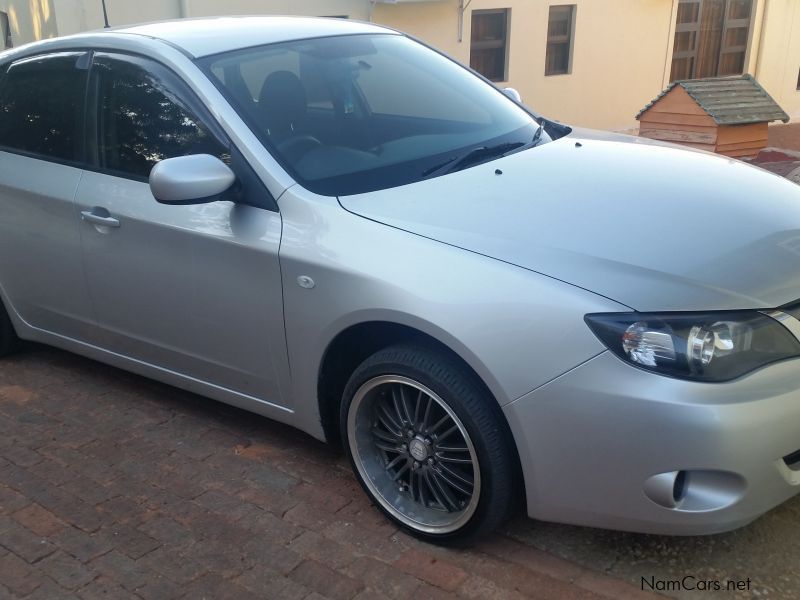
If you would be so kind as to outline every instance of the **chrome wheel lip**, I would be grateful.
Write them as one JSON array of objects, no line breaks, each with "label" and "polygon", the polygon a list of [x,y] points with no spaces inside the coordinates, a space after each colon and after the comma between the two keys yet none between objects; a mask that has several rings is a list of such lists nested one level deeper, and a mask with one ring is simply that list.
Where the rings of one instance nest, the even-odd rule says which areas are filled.
[{"label": "chrome wheel lip", "polygon": [[[348,411],[347,430],[349,448],[360,477],[383,508],[399,521],[410,528],[428,534],[445,534],[454,532],[464,526],[475,513],[480,499],[481,485],[480,467],[473,443],[462,421],[440,396],[421,383],[405,376],[395,375],[382,375],[371,379],[360,386],[354,395]],[[358,416],[371,391],[386,384],[403,384],[422,392],[428,396],[442,408],[457,426],[467,445],[472,464],[474,481],[472,495],[468,504],[463,510],[454,513],[452,522],[435,525],[412,518],[398,509],[382,492],[366,468],[363,451],[359,444]],[[373,447],[372,452],[379,453],[378,449]],[[374,474],[380,478],[381,473]]]}]

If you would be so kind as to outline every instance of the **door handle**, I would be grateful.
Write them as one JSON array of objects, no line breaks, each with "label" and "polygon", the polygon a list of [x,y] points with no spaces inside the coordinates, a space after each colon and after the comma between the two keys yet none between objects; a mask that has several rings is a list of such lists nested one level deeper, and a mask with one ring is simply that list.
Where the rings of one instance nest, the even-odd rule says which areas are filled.
[{"label": "door handle", "polygon": [[96,207],[91,210],[83,211],[82,210],[81,215],[82,220],[96,225],[108,227],[120,227],[120,220],[110,216],[110,213],[105,209],[100,207]]}]

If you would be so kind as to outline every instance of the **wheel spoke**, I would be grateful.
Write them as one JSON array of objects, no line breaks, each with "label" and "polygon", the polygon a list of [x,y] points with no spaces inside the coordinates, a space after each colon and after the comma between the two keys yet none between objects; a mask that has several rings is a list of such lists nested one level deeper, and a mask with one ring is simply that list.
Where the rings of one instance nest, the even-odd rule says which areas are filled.
[{"label": "wheel spoke", "polygon": [[[428,427],[431,409],[434,401],[430,396],[427,396],[427,401],[422,420],[421,426],[421,430],[427,433],[429,431]],[[422,394],[422,392],[419,393]]]},{"label": "wheel spoke", "polygon": [[383,403],[380,403],[378,410],[378,420],[392,433],[399,437],[402,437],[402,425],[397,423]]},{"label": "wheel spoke", "polygon": [[[391,394],[394,408],[397,416],[400,422],[400,426],[401,430],[405,427],[406,421],[404,418],[404,413],[406,413],[405,407],[401,396],[399,401],[397,392],[399,386],[393,386],[391,389]],[[400,394],[402,394],[402,387],[400,387]],[[401,403],[403,403],[403,409],[401,409]]]},{"label": "wheel spoke", "polygon": [[385,467],[387,471],[391,470],[396,465],[403,460],[407,460],[406,456],[402,455],[404,454],[399,454],[392,460]]},{"label": "wheel spoke", "polygon": [[418,479],[418,483],[420,502],[424,507],[428,507],[430,503],[430,497],[425,488],[429,489],[429,485],[422,473],[417,474]]},{"label": "wheel spoke", "polygon": [[444,452],[464,452],[468,453],[470,449],[465,446],[447,446],[437,445],[437,451]]},{"label": "wheel spoke", "polygon": [[421,425],[419,419],[420,415],[419,415],[421,407],[423,393],[420,389],[416,398],[414,410],[414,417],[412,423],[414,428],[420,429]]},{"label": "wheel spoke", "polygon": [[469,496],[473,487],[473,482],[471,479],[461,475],[450,469],[444,465],[440,465],[440,469],[438,473],[449,485],[465,495]]},{"label": "wheel spoke", "polygon": [[445,414],[441,419],[434,424],[431,428],[427,429],[426,433],[433,434],[439,429],[442,425],[451,420],[449,415]]},{"label": "wheel spoke", "polygon": [[438,439],[441,440],[446,438],[454,433],[459,431],[457,425],[453,423],[452,427],[451,427],[442,434],[438,436]]},{"label": "wheel spoke", "polygon": [[400,401],[408,424],[413,428],[415,422],[411,415],[411,411],[410,411],[407,397],[406,392],[406,386],[400,386]]},{"label": "wheel spoke", "polygon": [[444,484],[445,480],[440,473],[435,470],[431,470],[432,478],[435,485],[438,488],[445,500],[444,508],[450,512],[456,511],[460,508],[458,503],[447,488],[447,485]]},{"label": "wheel spoke", "polygon": [[388,442],[392,442],[398,444],[401,442],[401,438],[393,433],[377,427],[373,427],[372,432],[375,437],[381,440]]},{"label": "wheel spoke", "polygon": [[374,440],[373,442],[375,446],[379,449],[387,452],[400,453],[401,451],[400,446],[396,445],[388,444],[382,441]]},{"label": "wheel spoke", "polygon": [[448,457],[444,456],[438,452],[437,452],[436,456],[439,461],[443,463],[463,464],[470,465],[472,464],[472,461],[468,458],[465,459]]},{"label": "wheel spoke", "polygon": [[442,509],[447,510],[447,508],[444,500],[443,500],[439,491],[437,491],[437,487],[434,483],[430,474],[431,472],[426,470],[424,473],[424,479],[427,485],[428,489],[431,493],[435,500],[442,508]]},{"label": "wheel spoke", "polygon": [[394,472],[395,473],[390,473],[390,477],[394,482],[409,469],[409,465],[408,461],[406,461],[401,468]]}]

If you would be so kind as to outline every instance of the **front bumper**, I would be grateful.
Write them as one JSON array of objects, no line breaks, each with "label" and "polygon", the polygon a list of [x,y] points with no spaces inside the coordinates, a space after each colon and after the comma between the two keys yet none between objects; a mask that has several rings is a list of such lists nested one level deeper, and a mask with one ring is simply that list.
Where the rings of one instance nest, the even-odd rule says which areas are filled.
[{"label": "front bumper", "polygon": [[[800,465],[783,459],[800,450],[800,360],[782,361],[729,383],[698,383],[665,377],[634,368],[607,351],[504,407],[517,444],[524,473],[529,516],[541,520],[658,534],[689,535],[717,533],[741,527],[800,491]],[[647,482],[655,475],[686,471],[686,496],[670,507],[652,500],[652,488]]]}]

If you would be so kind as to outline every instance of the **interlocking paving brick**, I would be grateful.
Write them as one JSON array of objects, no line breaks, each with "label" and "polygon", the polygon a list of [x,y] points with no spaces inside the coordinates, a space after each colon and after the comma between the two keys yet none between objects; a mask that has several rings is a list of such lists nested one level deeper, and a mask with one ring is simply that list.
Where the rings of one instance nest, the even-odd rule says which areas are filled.
[{"label": "interlocking paving brick", "polygon": [[422,585],[420,580],[371,557],[362,556],[343,569],[344,573],[356,579],[362,579],[367,586],[373,591],[394,599],[399,599],[415,597],[415,591]]},{"label": "interlocking paving brick", "polygon": [[41,583],[42,576],[23,560],[11,552],[0,556],[0,583],[14,594],[21,596],[27,595],[34,591]]},{"label": "interlocking paving brick", "polygon": [[139,530],[154,539],[162,543],[178,546],[189,544],[194,540],[194,535],[190,530],[176,521],[168,517],[162,516],[155,516],[138,527]]},{"label": "interlocking paving brick", "polygon": [[114,548],[119,550],[131,558],[135,560],[154,550],[159,547],[161,543],[140,531],[127,525],[116,524],[111,526],[104,530],[104,534]]},{"label": "interlocking paving brick", "polygon": [[138,600],[139,597],[125,589],[121,586],[109,578],[104,576],[100,576],[90,582],[76,592],[76,595],[83,600]]},{"label": "interlocking paving brick", "polygon": [[642,598],[634,588],[497,534],[470,549],[454,550],[427,545],[398,530],[365,497],[342,455],[309,437],[275,422],[74,356],[45,348],[35,347],[0,363],[0,598],[146,600],[248,598],[290,600],[401,598],[608,598]]},{"label": "interlocking paving brick", "polygon": [[326,538],[314,531],[307,531],[293,540],[288,544],[288,548],[301,556],[312,558],[334,569],[340,570],[354,561],[356,557],[348,548],[335,541]]},{"label": "interlocking paving brick", "polygon": [[51,536],[56,534],[64,528],[65,524],[52,513],[37,504],[33,503],[13,513],[13,517],[22,525],[36,534],[43,537]]},{"label": "interlocking paving brick", "polygon": [[302,584],[263,568],[254,568],[244,573],[232,581],[254,593],[258,597],[267,600],[303,600],[308,597],[310,590]]},{"label": "interlocking paving brick", "polygon": [[53,542],[62,549],[82,562],[86,563],[97,557],[102,555],[114,548],[114,543],[102,532],[91,534],[75,528],[69,527],[61,530],[52,537]]},{"label": "interlocking paving brick", "polygon": [[77,559],[62,551],[57,551],[39,562],[36,567],[41,570],[63,587],[70,590],[74,590],[86,584],[95,578],[96,574],[86,567]]},{"label": "interlocking paving brick", "polygon": [[9,517],[0,517],[0,545],[30,563],[34,562],[54,552],[56,548],[50,541],[28,529]]},{"label": "interlocking paving brick", "polygon": [[330,568],[314,560],[305,560],[289,575],[291,579],[334,600],[350,600],[365,587],[362,582],[337,572]]},{"label": "interlocking paving brick", "polygon": [[453,591],[467,578],[467,573],[460,567],[450,562],[438,558],[434,555],[414,549],[403,554],[394,564],[399,569],[431,584],[446,590]]},{"label": "interlocking paving brick", "polygon": [[[15,511],[23,508],[31,503],[23,494],[21,494],[5,485],[0,482],[0,514],[10,514]],[[0,477],[4,477],[4,473],[0,473]]]}]

